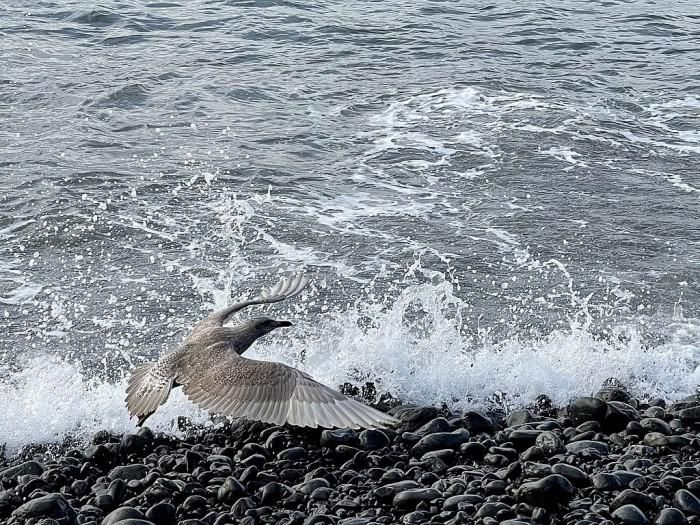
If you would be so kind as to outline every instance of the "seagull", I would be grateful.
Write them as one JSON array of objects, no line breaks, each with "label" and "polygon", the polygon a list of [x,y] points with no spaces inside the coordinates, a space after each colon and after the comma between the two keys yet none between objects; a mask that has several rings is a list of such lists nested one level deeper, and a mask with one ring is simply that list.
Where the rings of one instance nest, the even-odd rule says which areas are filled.
[{"label": "seagull", "polygon": [[310,282],[301,272],[292,277],[283,278],[273,287],[262,291],[252,299],[240,301],[219,310],[197,324],[178,349],[161,357],[157,361],[138,365],[131,374],[126,391],[126,403],[130,416],[138,418],[137,425],[141,426],[158,407],[166,402],[172,389],[181,386],[189,399],[210,414],[245,418],[278,425],[286,424],[303,427],[348,428],[385,428],[399,422],[393,417],[346,396],[316,381],[309,375],[297,369],[278,362],[249,359],[242,356],[256,340],[278,328],[291,326],[290,321],[281,321],[263,317],[248,320],[231,327],[224,326],[230,316],[249,306],[275,303],[297,296]]}]

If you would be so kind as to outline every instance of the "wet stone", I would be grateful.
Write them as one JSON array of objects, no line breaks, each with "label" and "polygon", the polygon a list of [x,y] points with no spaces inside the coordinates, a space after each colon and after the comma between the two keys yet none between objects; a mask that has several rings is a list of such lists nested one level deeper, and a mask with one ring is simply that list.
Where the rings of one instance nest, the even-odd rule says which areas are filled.
[{"label": "wet stone", "polygon": [[477,411],[467,411],[462,417],[462,423],[464,427],[473,434],[484,433],[492,433],[494,429],[493,421],[487,416]]},{"label": "wet stone", "polygon": [[63,524],[72,524],[76,516],[75,512],[63,495],[57,494],[49,494],[29,501],[23,504],[12,512],[12,516],[20,520],[26,520],[32,518],[51,518]]},{"label": "wet stone", "polygon": [[567,408],[567,412],[575,424],[579,424],[588,421],[602,421],[607,412],[607,403],[600,399],[592,397],[581,397],[574,400]]},{"label": "wet stone", "polygon": [[680,510],[683,511],[686,516],[700,516],[700,499],[686,489],[681,489],[676,492],[673,497],[673,505]]},{"label": "wet stone", "polygon": [[579,454],[583,452],[587,449],[592,449],[602,455],[609,455],[609,448],[607,444],[599,441],[585,440],[580,441],[572,442],[566,445],[566,451],[573,454]]},{"label": "wet stone", "polygon": [[111,470],[107,476],[111,479],[136,480],[141,479],[147,475],[149,469],[146,465],[138,464],[130,464],[128,465],[118,466]]},{"label": "wet stone", "polygon": [[360,432],[360,445],[363,449],[370,450],[377,450],[389,446],[390,441],[387,435],[380,430],[374,429],[368,429]]},{"label": "wet stone", "polygon": [[433,500],[441,497],[441,493],[433,488],[416,488],[402,491],[395,495],[392,504],[393,507],[401,510],[415,508],[420,502]]},{"label": "wet stone", "polygon": [[645,514],[637,507],[631,504],[627,504],[618,508],[612,512],[612,516],[615,520],[624,525],[645,525],[649,523],[649,521]]},{"label": "wet stone", "polygon": [[568,479],[574,486],[580,487],[590,485],[591,481],[588,475],[575,466],[564,463],[558,463],[552,466],[552,473],[562,475]]},{"label": "wet stone", "polygon": [[446,433],[446,432],[430,434],[420,439],[412,448],[411,452],[414,457],[420,457],[427,452],[437,450],[450,448],[455,449],[460,447],[460,445],[468,441],[470,436],[468,431],[464,429],[459,429],[452,432]]},{"label": "wet stone", "polygon": [[516,496],[517,500],[524,502],[537,507],[549,508],[558,504],[567,502],[572,499],[575,493],[575,489],[568,479],[561,475],[557,474],[553,474],[535,482],[524,483],[518,490]]},{"label": "wet stone", "polygon": [[174,505],[166,502],[160,502],[150,507],[146,512],[146,519],[150,520],[156,525],[167,525],[175,521],[176,509]]},{"label": "wet stone", "polygon": [[307,455],[307,453],[305,449],[301,447],[292,447],[282,451],[277,454],[277,458],[280,460],[297,461],[301,461],[305,459]]},{"label": "wet stone", "polygon": [[541,448],[545,454],[550,456],[560,451],[563,447],[562,441],[556,433],[549,431],[544,431],[538,435],[535,441],[535,445]]},{"label": "wet stone", "polygon": [[661,419],[652,417],[650,419],[649,417],[641,420],[639,425],[647,432],[655,432],[660,433],[666,435],[671,435],[673,431],[670,425],[666,422]]},{"label": "wet stone", "polygon": [[684,513],[678,509],[670,507],[672,508],[665,508],[660,511],[654,523],[657,525],[687,525],[688,521]]}]

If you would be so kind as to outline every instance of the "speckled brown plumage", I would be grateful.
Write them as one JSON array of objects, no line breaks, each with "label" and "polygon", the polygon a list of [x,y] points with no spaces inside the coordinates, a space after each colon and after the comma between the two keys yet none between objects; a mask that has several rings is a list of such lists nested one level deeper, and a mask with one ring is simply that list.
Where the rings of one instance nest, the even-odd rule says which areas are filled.
[{"label": "speckled brown plumage", "polygon": [[157,362],[140,365],[133,372],[128,384],[126,402],[131,415],[139,417],[139,426],[166,400],[172,388],[181,385],[187,397],[202,408],[214,414],[247,418],[277,424],[317,427],[382,427],[396,423],[394,418],[345,396],[315,381],[308,375],[296,369],[280,363],[248,359],[241,356],[256,339],[278,327],[291,324],[265,318],[248,321],[233,327],[222,326],[230,315],[248,306],[277,302],[300,293],[309,282],[299,273],[294,279],[282,279],[273,289],[264,291],[254,299],[237,303],[221,310],[196,325],[179,350],[161,357]]}]

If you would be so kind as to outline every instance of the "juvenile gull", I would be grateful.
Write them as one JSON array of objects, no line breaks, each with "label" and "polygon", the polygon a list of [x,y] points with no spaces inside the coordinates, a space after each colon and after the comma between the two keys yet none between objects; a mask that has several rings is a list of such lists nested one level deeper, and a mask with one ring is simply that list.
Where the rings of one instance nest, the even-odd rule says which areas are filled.
[{"label": "juvenile gull", "polygon": [[197,324],[178,350],[161,357],[157,362],[138,365],[129,379],[126,402],[131,417],[137,416],[139,427],[161,405],[165,403],[172,388],[182,386],[185,394],[189,399],[210,413],[251,419],[279,425],[287,423],[295,426],[321,427],[380,428],[397,423],[393,417],[347,397],[319,383],[303,372],[281,363],[249,359],[241,356],[255,340],[277,328],[291,326],[291,322],[262,318],[249,320],[232,327],[223,326],[230,316],[248,306],[279,302],[299,294],[309,282],[300,272],[292,278],[284,278],[274,287],[263,291],[252,299],[239,302],[222,309]]}]

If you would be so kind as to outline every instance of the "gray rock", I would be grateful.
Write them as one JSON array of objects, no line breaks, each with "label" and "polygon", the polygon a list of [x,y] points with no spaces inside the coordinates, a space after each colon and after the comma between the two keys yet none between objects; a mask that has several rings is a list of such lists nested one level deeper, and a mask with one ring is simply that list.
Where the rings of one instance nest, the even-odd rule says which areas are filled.
[{"label": "gray rock", "polygon": [[430,406],[401,405],[389,411],[389,413],[401,421],[400,428],[403,430],[414,431],[429,421],[439,416],[437,408]]},{"label": "gray rock", "polygon": [[31,500],[23,504],[12,512],[12,516],[20,520],[27,520],[31,518],[52,518],[62,524],[72,524],[76,517],[76,513],[62,494],[54,493]]},{"label": "gray rock", "polygon": [[118,466],[111,470],[108,475],[109,479],[122,479],[127,481],[132,480],[139,480],[145,477],[149,469],[146,465],[140,464],[130,464],[128,465]]},{"label": "gray rock", "polygon": [[596,421],[601,422],[605,416],[607,411],[607,403],[599,398],[589,397],[579,397],[569,404],[566,411],[576,425],[580,424],[587,421]]},{"label": "gray rock", "polygon": [[524,424],[537,421],[540,419],[539,417],[534,415],[530,410],[524,409],[517,409],[519,410],[514,410],[509,413],[506,420],[507,427],[513,427]]},{"label": "gray rock", "polygon": [[459,510],[459,505],[463,503],[467,503],[477,505],[484,502],[481,496],[474,494],[463,494],[459,495],[452,496],[446,499],[443,505],[443,510],[448,511],[455,511]]},{"label": "gray rock", "polygon": [[169,525],[175,522],[176,510],[175,506],[166,502],[161,502],[153,505],[146,512],[146,518],[156,525]]},{"label": "gray rock", "polygon": [[320,441],[322,447],[326,447],[333,448],[338,445],[356,445],[358,442],[358,436],[356,431],[348,428],[349,429],[322,430]]},{"label": "gray rock", "polygon": [[609,455],[609,448],[607,444],[599,441],[585,440],[580,441],[572,442],[567,444],[565,448],[567,452],[574,454],[578,454],[582,453],[585,449],[593,449],[602,455]]},{"label": "gray rock", "polygon": [[537,507],[550,508],[555,507],[572,499],[575,493],[575,489],[568,479],[561,475],[557,474],[552,474],[535,482],[525,483],[519,488],[516,494],[517,500]]},{"label": "gray rock", "polygon": [[232,477],[227,477],[223,484],[219,488],[217,494],[218,501],[228,504],[232,504],[246,494],[245,487],[236,479]]},{"label": "gray rock", "polygon": [[625,485],[621,479],[616,474],[603,472],[604,473],[598,473],[592,476],[592,483],[595,488],[601,491],[612,491],[624,489]]},{"label": "gray rock", "polygon": [[552,473],[562,475],[568,479],[574,486],[581,487],[590,485],[591,481],[588,475],[575,466],[564,463],[558,463],[552,466]]},{"label": "gray rock", "polygon": [[547,455],[551,455],[555,454],[560,451],[563,447],[562,441],[556,433],[549,431],[544,431],[538,435],[535,441],[535,445],[541,448]]},{"label": "gray rock", "polygon": [[417,488],[402,491],[395,495],[392,503],[393,507],[400,510],[413,509],[422,501],[430,501],[441,497],[441,493],[435,489],[431,488]]},{"label": "gray rock", "polygon": [[626,505],[633,505],[640,509],[654,511],[656,510],[656,503],[654,499],[646,494],[630,489],[625,489],[619,493],[611,503],[610,508],[611,511],[622,507]]},{"label": "gray rock", "polygon": [[627,504],[620,507],[613,511],[611,516],[624,525],[645,525],[649,523],[649,521],[645,514],[637,507],[631,504]]},{"label": "gray rock", "polygon": [[493,421],[487,416],[477,411],[467,411],[462,417],[462,425],[473,434],[477,434],[482,432],[491,433],[494,429]]},{"label": "gray rock", "polygon": [[686,516],[679,510],[675,508],[663,508],[659,513],[655,521],[655,525],[687,525],[688,523]]},{"label": "gray rock", "polygon": [[692,407],[686,408],[678,412],[678,416],[683,424],[691,424],[700,422],[700,405]]},{"label": "gray rock", "polygon": [[687,515],[692,516],[700,516],[700,499],[687,490],[681,489],[674,494],[673,501],[673,505]]},{"label": "gray rock", "polygon": [[427,452],[434,450],[447,449],[455,449],[459,448],[461,444],[467,442],[470,436],[468,431],[464,429],[459,429],[449,433],[445,432],[431,434],[422,438],[412,447],[411,452],[414,457],[420,457]]},{"label": "gray rock", "polygon": [[363,449],[370,450],[375,450],[390,446],[390,441],[387,435],[379,429],[368,429],[362,431],[360,434],[360,444]]},{"label": "gray rock", "polygon": [[0,480],[7,479],[13,479],[23,475],[34,475],[38,476],[42,474],[44,470],[44,467],[36,461],[27,461],[18,465],[1,470],[0,471]]},{"label": "gray rock", "polygon": [[648,432],[657,432],[665,435],[669,435],[673,434],[673,431],[669,424],[661,419],[653,417],[648,417],[641,420],[640,423],[641,427]]},{"label": "gray rock", "polygon": [[313,478],[293,487],[297,491],[305,495],[309,495],[317,489],[320,488],[330,488],[330,483],[324,478]]},{"label": "gray rock", "polygon": [[653,447],[657,447],[668,446],[670,442],[668,436],[658,432],[650,432],[644,436],[644,443],[649,446]]}]

